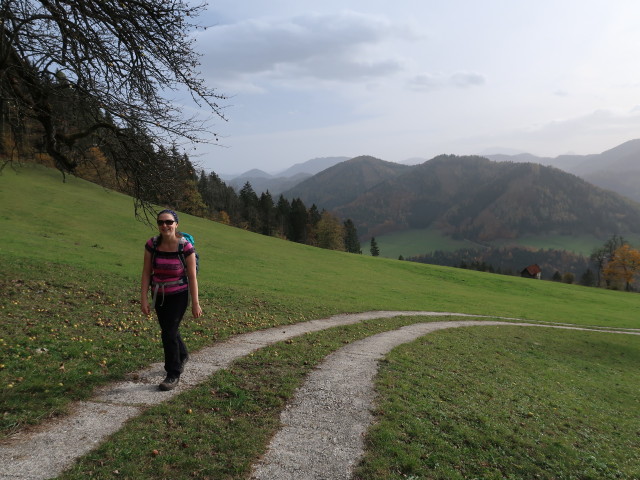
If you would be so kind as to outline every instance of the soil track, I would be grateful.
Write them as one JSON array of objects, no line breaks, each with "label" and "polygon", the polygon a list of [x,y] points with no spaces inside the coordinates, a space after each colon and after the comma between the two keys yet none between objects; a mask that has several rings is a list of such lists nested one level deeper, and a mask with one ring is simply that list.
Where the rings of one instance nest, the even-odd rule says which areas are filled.
[{"label": "soil track", "polygon": [[[518,323],[506,318],[499,321],[468,320],[420,323],[376,335],[353,343],[331,354],[308,378],[291,403],[282,413],[283,428],[273,439],[265,456],[253,469],[253,479],[350,479],[351,470],[362,454],[362,437],[371,421],[370,408],[374,397],[373,382],[379,359],[394,347],[439,329],[483,325],[516,325],[587,330],[580,327]],[[131,375],[131,379],[102,387],[91,400],[74,404],[73,414],[57,421],[48,422],[32,432],[17,434],[0,446],[0,479],[37,480],[55,478],[77,459],[99,445],[106,437],[120,429],[127,420],[140,414],[144,408],[163,402],[177,394],[202,382],[213,373],[228,366],[237,359],[271,344],[311,332],[372,319],[400,316],[454,316],[480,319],[484,316],[439,312],[419,312],[385,311],[343,315],[239,335],[194,353],[177,389],[170,392],[158,392],[157,385],[165,373],[160,363]],[[640,331],[598,330],[604,332],[640,335]]]}]

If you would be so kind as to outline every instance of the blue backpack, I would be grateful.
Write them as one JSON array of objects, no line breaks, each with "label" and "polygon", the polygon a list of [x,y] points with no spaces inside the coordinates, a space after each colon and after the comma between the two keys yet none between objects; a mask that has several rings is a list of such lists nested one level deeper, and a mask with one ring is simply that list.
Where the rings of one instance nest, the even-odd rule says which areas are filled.
[{"label": "blue backpack", "polygon": [[186,242],[189,242],[194,248],[194,252],[196,260],[196,273],[200,272],[199,271],[199,255],[195,248],[195,241],[194,237],[190,234],[185,232],[179,232],[186,241],[185,243],[182,239],[179,243],[179,253],[185,269],[186,269],[186,262],[185,258],[182,254],[182,251]]}]

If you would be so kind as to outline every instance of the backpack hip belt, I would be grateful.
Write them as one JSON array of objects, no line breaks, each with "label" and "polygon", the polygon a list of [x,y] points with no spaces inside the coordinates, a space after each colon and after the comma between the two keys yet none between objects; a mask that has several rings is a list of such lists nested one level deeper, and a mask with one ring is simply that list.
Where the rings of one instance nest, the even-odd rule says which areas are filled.
[{"label": "backpack hip belt", "polygon": [[162,303],[159,305],[162,306],[164,302],[165,292],[165,287],[168,286],[182,285],[186,283],[184,279],[166,282],[154,282],[152,286],[153,286],[153,292],[152,296],[151,309],[155,307],[158,292],[161,288],[162,292]]}]

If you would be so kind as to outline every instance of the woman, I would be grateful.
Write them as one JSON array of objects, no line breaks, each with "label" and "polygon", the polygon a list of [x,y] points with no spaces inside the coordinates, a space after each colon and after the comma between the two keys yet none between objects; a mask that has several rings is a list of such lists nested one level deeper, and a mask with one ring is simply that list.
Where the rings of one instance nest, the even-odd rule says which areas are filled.
[{"label": "woman", "polygon": [[[166,378],[159,386],[160,390],[166,391],[174,389],[178,385],[180,376],[189,357],[186,347],[179,333],[179,327],[189,302],[190,295],[193,317],[198,318],[203,314],[199,303],[195,251],[193,246],[183,238],[178,229],[178,215],[173,210],[162,210],[157,217],[159,235],[148,240],[145,246],[144,262],[141,281],[141,310],[146,315],[150,315],[152,306],[155,308],[161,328],[165,362]],[[148,294],[150,286],[153,287],[153,302],[149,305]]]}]

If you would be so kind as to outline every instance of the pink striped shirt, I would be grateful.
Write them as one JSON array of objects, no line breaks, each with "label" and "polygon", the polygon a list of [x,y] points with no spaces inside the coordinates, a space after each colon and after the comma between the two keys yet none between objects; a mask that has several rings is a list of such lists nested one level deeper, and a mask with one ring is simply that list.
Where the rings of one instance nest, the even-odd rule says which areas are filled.
[{"label": "pink striped shirt", "polygon": [[[165,252],[156,249],[152,267],[152,285],[161,284],[165,282],[172,282],[184,279],[184,283],[180,285],[169,285],[164,288],[164,294],[169,295],[188,290],[187,278],[187,273],[180,258],[177,250],[173,252]],[[194,253],[195,250],[192,244],[187,241],[183,247],[183,254],[185,258]],[[145,248],[154,255],[154,248],[153,244],[154,236],[146,242]]]}]

